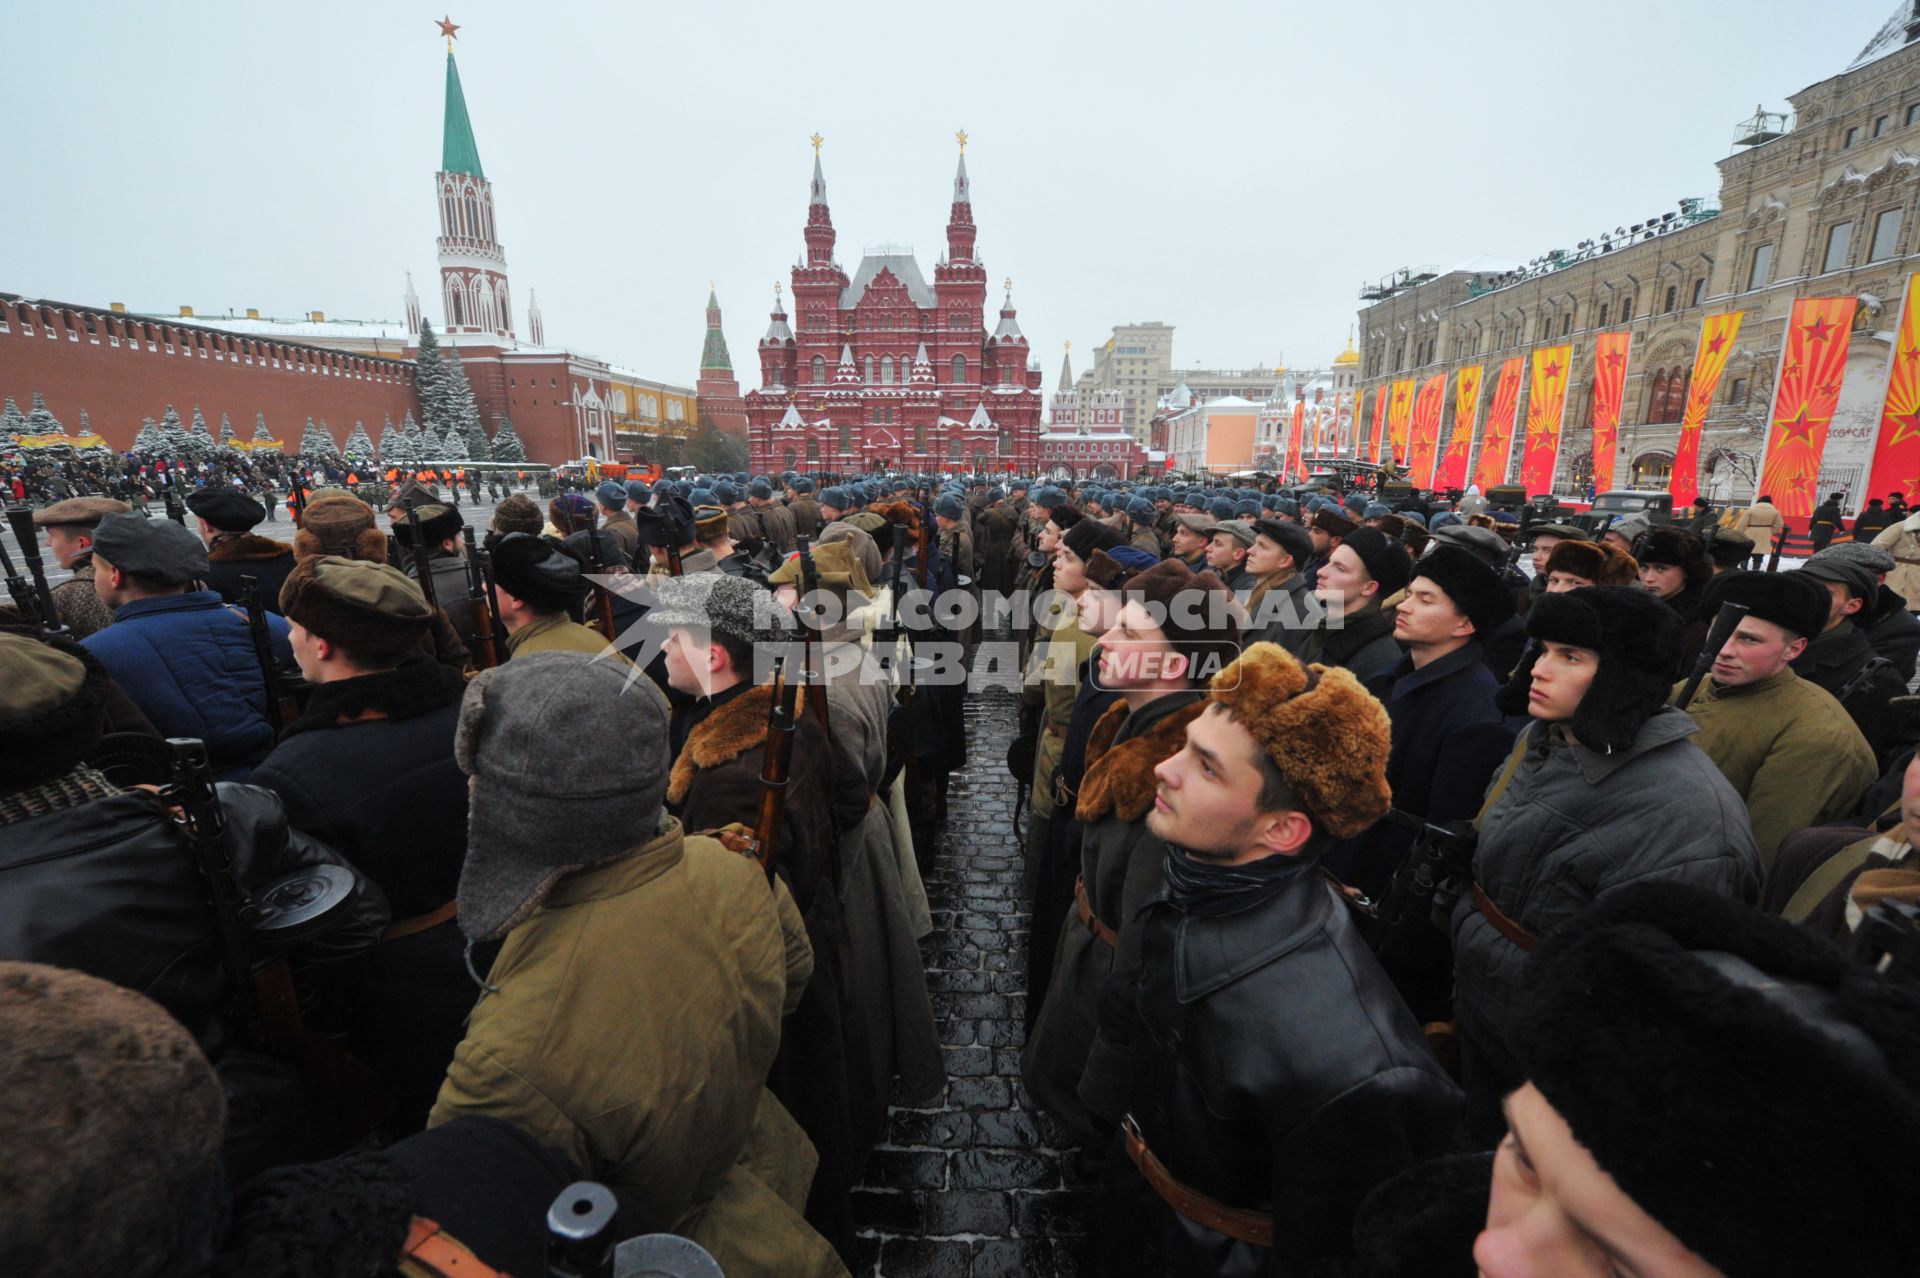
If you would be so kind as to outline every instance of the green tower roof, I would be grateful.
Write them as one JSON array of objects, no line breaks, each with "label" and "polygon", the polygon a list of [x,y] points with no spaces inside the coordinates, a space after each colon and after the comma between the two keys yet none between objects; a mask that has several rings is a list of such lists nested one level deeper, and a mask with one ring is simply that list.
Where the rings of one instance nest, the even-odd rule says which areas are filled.
[{"label": "green tower roof", "polygon": [[450,48],[447,59],[442,171],[463,173],[485,178],[470,122],[455,59]]},{"label": "green tower roof", "polygon": [[730,358],[723,332],[719,327],[710,327],[707,332],[700,366],[703,370],[712,369],[724,369],[731,370]]}]

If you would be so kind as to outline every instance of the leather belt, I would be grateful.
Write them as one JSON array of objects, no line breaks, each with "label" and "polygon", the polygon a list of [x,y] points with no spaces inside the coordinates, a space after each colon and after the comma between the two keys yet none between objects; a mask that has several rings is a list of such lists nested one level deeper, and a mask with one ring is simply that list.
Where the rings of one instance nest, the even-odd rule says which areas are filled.
[{"label": "leather belt", "polygon": [[1230,1207],[1183,1184],[1175,1178],[1147,1146],[1134,1118],[1129,1114],[1123,1119],[1122,1128],[1129,1157],[1152,1189],[1178,1214],[1213,1231],[1252,1245],[1269,1248],[1273,1246],[1274,1226],[1272,1214]]},{"label": "leather belt", "polygon": [[1537,948],[1538,938],[1527,929],[1504,913],[1479,883],[1474,882],[1472,892],[1472,898],[1477,909],[1505,938],[1529,954]]},{"label": "leather belt", "polygon": [[1074,893],[1080,922],[1090,933],[1110,947],[1117,948],[1117,934],[1093,913],[1084,882],[1084,876],[1080,876],[1076,878]]},{"label": "leather belt", "polygon": [[382,935],[383,942],[401,939],[429,930],[455,918],[457,914],[457,897],[432,911],[392,923]]},{"label": "leather belt", "polygon": [[445,1232],[437,1222],[417,1216],[412,1219],[400,1256],[399,1272],[409,1278],[509,1278],[501,1271],[491,1268],[462,1243]]}]

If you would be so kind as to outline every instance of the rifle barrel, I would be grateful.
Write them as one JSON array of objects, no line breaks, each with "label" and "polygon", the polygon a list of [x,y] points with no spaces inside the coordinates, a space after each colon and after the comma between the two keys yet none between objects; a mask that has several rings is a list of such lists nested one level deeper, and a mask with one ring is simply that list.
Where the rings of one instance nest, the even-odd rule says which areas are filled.
[{"label": "rifle barrel", "polygon": [[68,628],[60,622],[52,600],[39,547],[31,510],[23,505],[7,508],[6,516],[20,544],[22,557],[32,581],[34,594],[40,615],[40,626],[44,635],[57,636],[67,633]]},{"label": "rifle barrel", "polygon": [[242,605],[246,612],[250,637],[257,661],[262,671],[267,720],[277,737],[287,724],[279,671],[272,652],[270,636],[259,594],[260,580],[255,576],[243,575],[240,580]]},{"label": "rifle barrel", "polygon": [[766,742],[763,753],[762,794],[755,835],[758,859],[770,877],[775,873],[777,856],[783,832],[785,797],[790,778],[791,747],[796,727],[795,704],[799,683],[785,677],[785,655],[776,656]]},{"label": "rifle barrel", "polygon": [[1683,710],[1689,706],[1700,684],[1710,672],[1718,655],[1725,647],[1740,622],[1750,612],[1747,605],[1728,602],[1722,604],[1695,663],[1695,668],[1672,704]]},{"label": "rifle barrel", "polygon": [[491,584],[482,570],[479,560],[480,554],[473,529],[469,525],[461,530],[467,553],[467,572],[469,611],[477,642],[484,647],[484,663],[480,668],[489,669],[499,665],[502,659],[502,647],[497,643],[495,619],[491,605]]}]

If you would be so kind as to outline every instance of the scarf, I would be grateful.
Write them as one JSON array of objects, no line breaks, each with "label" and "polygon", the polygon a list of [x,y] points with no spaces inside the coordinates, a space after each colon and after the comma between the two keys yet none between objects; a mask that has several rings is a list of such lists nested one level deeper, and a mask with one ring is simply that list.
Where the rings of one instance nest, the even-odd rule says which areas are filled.
[{"label": "scarf", "polygon": [[86,803],[116,796],[123,792],[100,773],[81,763],[67,772],[25,788],[0,794],[0,825],[14,824],[39,816],[80,806]]},{"label": "scarf", "polygon": [[1219,916],[1239,912],[1270,900],[1304,873],[1318,873],[1318,858],[1277,854],[1239,865],[1221,865],[1193,860],[1181,848],[1169,847],[1163,874],[1170,903],[1187,915],[1203,917]]}]

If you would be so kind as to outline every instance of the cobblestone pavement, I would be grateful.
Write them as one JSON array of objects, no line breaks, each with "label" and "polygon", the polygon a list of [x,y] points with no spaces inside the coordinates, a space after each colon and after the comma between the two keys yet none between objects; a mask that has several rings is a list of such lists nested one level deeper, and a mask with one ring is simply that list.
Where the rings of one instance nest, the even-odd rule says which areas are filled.
[{"label": "cobblestone pavement", "polygon": [[1028,921],[1019,887],[1021,866],[1013,820],[1016,788],[1004,767],[1005,743],[1016,733],[1017,701],[1004,687],[978,688],[968,698],[969,765],[952,779],[947,817],[926,875],[934,930],[923,946],[933,1005],[945,1051],[949,1082],[943,1098],[931,1108],[893,1108],[884,1142],[870,1157],[863,1186],[854,1192],[853,1213],[862,1251],[854,1273],[889,1278],[989,1278],[1080,1274],[1076,1253],[1090,1192],[1035,1111],[1018,1076],[1024,1025],[1025,943]]}]

